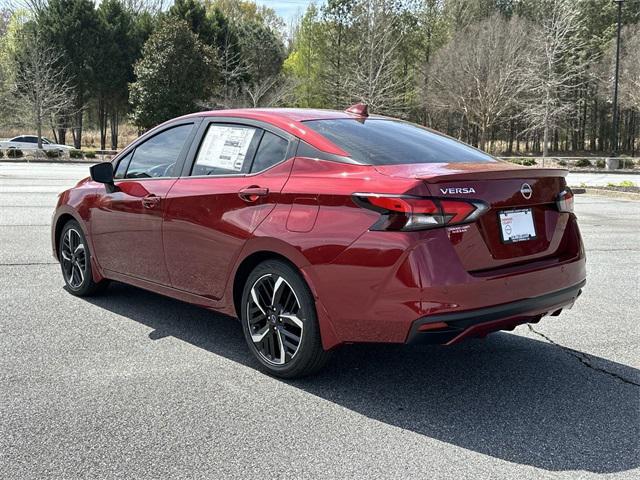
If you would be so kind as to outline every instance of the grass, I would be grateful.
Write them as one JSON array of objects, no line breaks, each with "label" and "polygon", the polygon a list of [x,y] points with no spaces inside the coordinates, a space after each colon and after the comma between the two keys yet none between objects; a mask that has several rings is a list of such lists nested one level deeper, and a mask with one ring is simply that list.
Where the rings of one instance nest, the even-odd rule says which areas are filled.
[{"label": "grass", "polygon": [[627,180],[617,183],[613,183],[611,182],[607,184],[607,187],[624,187],[626,188],[631,187],[635,187],[637,186],[634,182]]}]

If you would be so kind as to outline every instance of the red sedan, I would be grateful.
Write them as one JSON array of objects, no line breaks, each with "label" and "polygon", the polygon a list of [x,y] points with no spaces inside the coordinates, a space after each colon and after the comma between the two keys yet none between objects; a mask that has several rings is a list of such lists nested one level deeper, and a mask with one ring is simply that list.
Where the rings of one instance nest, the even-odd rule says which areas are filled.
[{"label": "red sedan", "polygon": [[112,162],[92,166],[91,176],[60,195],[52,226],[53,251],[60,264],[69,293],[89,296],[112,280],[123,282],[240,318],[250,351],[268,372],[285,378],[317,371],[338,345],[355,342],[426,342],[448,344],[554,315],[573,304],[585,283],[585,255],[564,170],[521,167],[505,163],[449,137],[403,121],[367,114],[365,107],[355,106],[345,112],[293,109],[254,109],[207,112],[181,117],[154,128],[123,150]]}]

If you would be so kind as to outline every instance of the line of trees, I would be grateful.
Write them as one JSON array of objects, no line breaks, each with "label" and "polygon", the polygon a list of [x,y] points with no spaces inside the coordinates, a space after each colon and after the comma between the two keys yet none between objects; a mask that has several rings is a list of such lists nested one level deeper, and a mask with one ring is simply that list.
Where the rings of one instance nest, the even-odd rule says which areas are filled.
[{"label": "line of trees", "polygon": [[[128,120],[141,131],[172,117],[197,110],[249,106],[289,106],[343,109],[358,100],[367,103],[374,112],[398,116],[432,127],[488,150],[502,153],[607,151],[614,150],[611,127],[616,15],[616,5],[609,0],[327,0],[311,5],[286,34],[284,21],[272,10],[246,0],[77,0],[20,0],[22,8],[0,11],[0,117],[14,125],[21,121],[38,130],[49,130],[62,143],[69,134],[78,148],[86,122],[99,129],[101,146],[118,147],[118,126]],[[623,10],[624,25],[621,58],[619,151],[633,154],[637,150],[640,133],[640,2],[625,2]]]},{"label": "line of trees", "polygon": [[80,149],[84,126],[88,121],[100,130],[100,147],[117,149],[119,142],[119,127],[123,121],[131,121],[141,132],[174,116],[204,109],[225,108],[249,104],[274,104],[284,98],[280,93],[283,83],[282,66],[286,56],[282,23],[272,10],[241,0],[177,0],[166,6],[161,0],[103,0],[98,3],[91,0],[24,0],[15,8],[2,10],[0,17],[0,121],[7,125],[27,127],[50,132],[57,142],[65,143],[70,135],[75,147]]},{"label": "line of trees", "polygon": [[[508,154],[524,152],[612,151],[611,127],[614,44],[617,5],[607,0],[329,0],[321,6],[309,8],[294,32],[292,51],[284,66],[297,79],[296,104],[300,106],[339,108],[356,100],[368,102],[375,110],[397,115],[430,126],[485,149]],[[621,78],[621,128],[618,140],[621,152],[635,152],[640,129],[640,106],[637,102],[638,93],[640,3],[626,2],[623,11],[624,24]]]}]

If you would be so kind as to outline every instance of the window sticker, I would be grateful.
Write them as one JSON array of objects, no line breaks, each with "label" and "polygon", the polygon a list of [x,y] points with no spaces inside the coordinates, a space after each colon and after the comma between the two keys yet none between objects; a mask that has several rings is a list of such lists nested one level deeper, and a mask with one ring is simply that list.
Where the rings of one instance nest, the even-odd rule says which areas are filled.
[{"label": "window sticker", "polygon": [[242,171],[244,162],[248,149],[255,134],[255,129],[251,128],[229,126],[211,125],[208,130],[197,158],[197,164],[203,166],[239,172]]}]

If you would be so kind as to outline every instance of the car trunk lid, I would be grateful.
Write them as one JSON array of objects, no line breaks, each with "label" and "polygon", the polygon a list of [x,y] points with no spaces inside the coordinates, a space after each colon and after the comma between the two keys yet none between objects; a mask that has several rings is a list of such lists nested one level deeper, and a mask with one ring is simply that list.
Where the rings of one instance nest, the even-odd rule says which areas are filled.
[{"label": "car trunk lid", "polygon": [[394,165],[376,167],[380,173],[394,177],[421,180],[429,195],[435,197],[483,201],[490,208],[472,224],[446,228],[451,243],[464,267],[472,273],[489,274],[494,270],[521,263],[528,263],[559,255],[563,244],[562,240],[569,215],[558,211],[556,204],[558,196],[566,187],[565,177],[568,171],[560,169],[527,168],[501,162],[465,164],[461,163]]}]

